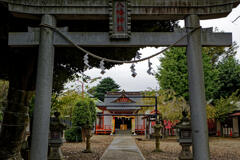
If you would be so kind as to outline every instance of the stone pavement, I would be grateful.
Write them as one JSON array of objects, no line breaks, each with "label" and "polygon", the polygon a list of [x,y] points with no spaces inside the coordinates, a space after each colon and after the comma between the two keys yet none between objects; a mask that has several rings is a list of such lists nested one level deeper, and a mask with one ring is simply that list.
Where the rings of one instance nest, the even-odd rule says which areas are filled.
[{"label": "stone pavement", "polygon": [[145,159],[136,144],[134,138],[133,138],[130,136],[118,136],[114,138],[112,142],[106,150],[100,160],[145,160]]}]

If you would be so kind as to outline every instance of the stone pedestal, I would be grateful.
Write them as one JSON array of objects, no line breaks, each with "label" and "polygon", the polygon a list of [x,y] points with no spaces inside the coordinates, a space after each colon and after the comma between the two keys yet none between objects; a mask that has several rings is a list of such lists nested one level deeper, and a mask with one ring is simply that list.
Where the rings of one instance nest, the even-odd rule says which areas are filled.
[{"label": "stone pedestal", "polygon": [[179,160],[193,160],[191,150],[190,152],[190,148],[191,144],[189,143],[182,143],[181,146],[182,146],[182,150],[180,154],[179,155]]},{"label": "stone pedestal", "polygon": [[63,142],[62,138],[63,132],[64,129],[66,128],[64,124],[61,123],[59,117],[60,113],[59,112],[55,112],[54,115],[56,116],[52,119],[51,120],[50,127],[49,144],[49,151],[48,160],[64,160],[63,155],[60,148]]},{"label": "stone pedestal", "polygon": [[54,140],[49,140],[49,153],[48,160],[64,160],[63,153],[62,155],[61,149],[62,148],[60,148],[62,144],[62,140],[56,140],[58,141]]},{"label": "stone pedestal", "polygon": [[239,123],[238,125],[239,121],[238,123],[238,117],[233,117],[233,137],[239,137]]}]

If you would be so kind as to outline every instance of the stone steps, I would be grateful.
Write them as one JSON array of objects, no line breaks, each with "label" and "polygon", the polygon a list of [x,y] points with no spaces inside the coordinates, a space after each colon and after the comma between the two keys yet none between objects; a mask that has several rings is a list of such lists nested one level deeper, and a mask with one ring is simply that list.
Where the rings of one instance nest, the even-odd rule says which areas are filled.
[{"label": "stone steps", "polygon": [[115,130],[115,135],[120,135],[118,136],[125,135],[131,135],[131,133],[132,135],[131,130]]}]

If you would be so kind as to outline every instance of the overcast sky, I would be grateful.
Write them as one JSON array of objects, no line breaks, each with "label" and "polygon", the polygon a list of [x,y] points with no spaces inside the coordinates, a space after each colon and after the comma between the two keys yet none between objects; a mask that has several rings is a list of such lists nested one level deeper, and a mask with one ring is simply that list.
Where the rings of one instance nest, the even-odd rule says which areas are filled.
[{"label": "overcast sky", "polygon": [[[134,79],[131,75],[130,68],[130,64],[118,65],[109,70],[106,70],[106,73],[103,75],[100,74],[100,69],[96,69],[96,68],[86,71],[85,74],[94,77],[102,76],[103,78],[107,77],[111,77],[113,79],[120,85],[121,89],[123,89],[126,91],[141,91],[149,89],[147,88],[151,88],[155,89],[160,87],[159,86],[154,76],[151,76],[147,74],[148,64],[147,60],[146,62],[137,63],[135,68],[137,73],[137,75]],[[201,21],[201,26],[204,28],[213,27],[213,28],[217,27],[220,31],[228,32],[232,32],[233,34],[233,41],[236,41],[239,46],[240,42],[240,17],[236,22],[232,23],[232,21],[235,19],[240,15],[240,6],[237,7],[237,8],[233,10],[231,14],[227,16],[229,17],[219,19],[211,20],[207,20]],[[162,48],[158,48],[148,47],[139,50],[143,54],[142,57],[146,57],[155,53],[161,50],[162,50]],[[159,66],[160,65],[159,60],[159,56],[155,58],[150,59],[153,64],[153,67],[155,71],[157,70],[157,66]],[[237,56],[239,60],[240,58],[240,49],[238,49],[238,54]],[[182,20],[179,25],[183,26],[184,22]],[[99,81],[95,83],[90,85],[91,86],[92,86],[96,85]]]}]

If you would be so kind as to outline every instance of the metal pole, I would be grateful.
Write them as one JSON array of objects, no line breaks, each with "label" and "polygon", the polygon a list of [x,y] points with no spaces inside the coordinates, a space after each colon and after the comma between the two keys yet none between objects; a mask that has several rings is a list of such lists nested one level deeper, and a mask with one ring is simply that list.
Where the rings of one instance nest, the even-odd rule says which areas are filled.
[{"label": "metal pole", "polygon": [[[36,87],[36,96],[33,117],[33,130],[32,134],[31,155],[31,160],[47,160],[48,146],[49,123],[50,119],[50,109],[51,103],[52,85],[53,75],[54,57],[54,53],[53,38],[54,34],[52,30],[48,28],[41,27],[40,34],[40,40],[38,60],[37,78]],[[46,24],[52,26],[56,26],[56,20],[54,16],[50,15],[43,15],[41,23]]]},{"label": "metal pole", "polygon": [[[202,60],[202,56],[201,33],[201,28],[192,34],[188,36],[187,57],[188,68],[189,92],[189,99],[191,111],[191,121],[193,140],[193,152],[194,160],[209,160],[209,154],[208,133],[206,113],[206,104],[205,95],[204,80]],[[198,15],[189,15],[185,20],[185,25],[187,29],[187,32],[190,32],[193,28],[200,27],[200,21]]]},{"label": "metal pole", "polygon": [[157,96],[155,96],[155,121],[157,121],[157,110],[158,112],[157,107]]}]

